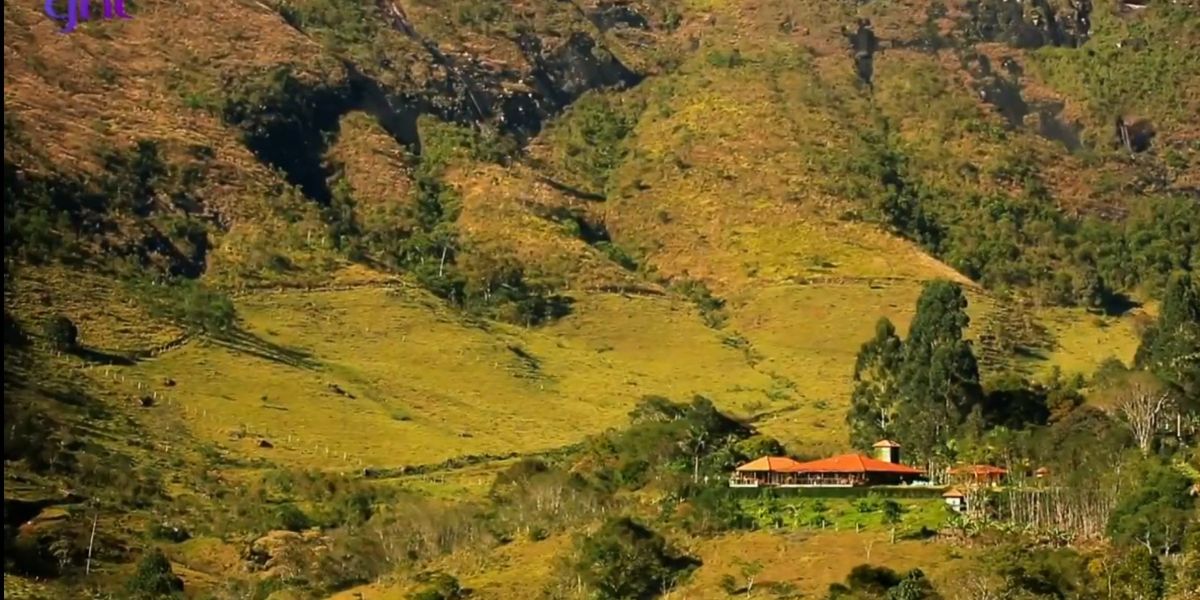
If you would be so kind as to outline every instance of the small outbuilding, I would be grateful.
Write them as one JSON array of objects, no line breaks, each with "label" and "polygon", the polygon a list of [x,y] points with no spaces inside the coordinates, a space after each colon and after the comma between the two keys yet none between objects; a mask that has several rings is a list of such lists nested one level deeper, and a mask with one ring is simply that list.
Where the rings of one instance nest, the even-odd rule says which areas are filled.
[{"label": "small outbuilding", "polygon": [[957,489],[952,488],[943,494],[943,498],[947,506],[956,511],[961,512],[966,511],[966,495]]}]

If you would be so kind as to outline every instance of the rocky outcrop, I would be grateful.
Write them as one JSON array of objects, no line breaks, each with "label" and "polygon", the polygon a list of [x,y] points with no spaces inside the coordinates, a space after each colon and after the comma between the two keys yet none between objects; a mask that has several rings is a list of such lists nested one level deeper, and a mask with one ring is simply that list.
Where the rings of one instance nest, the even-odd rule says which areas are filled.
[{"label": "rocky outcrop", "polygon": [[250,542],[243,548],[242,558],[247,571],[260,574],[265,578],[293,579],[315,566],[320,557],[328,548],[328,540],[317,530],[309,530],[301,533],[276,529]]}]

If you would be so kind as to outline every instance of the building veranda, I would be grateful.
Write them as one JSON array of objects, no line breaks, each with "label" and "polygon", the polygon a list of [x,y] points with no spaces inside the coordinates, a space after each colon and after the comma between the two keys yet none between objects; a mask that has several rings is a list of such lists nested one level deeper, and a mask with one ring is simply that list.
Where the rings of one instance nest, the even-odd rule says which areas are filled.
[{"label": "building veranda", "polygon": [[906,485],[927,479],[923,470],[900,463],[900,446],[894,442],[883,440],[875,445],[876,458],[855,454],[845,454],[803,463],[786,457],[765,456],[737,467],[730,479],[730,487],[850,487],[884,485]]}]

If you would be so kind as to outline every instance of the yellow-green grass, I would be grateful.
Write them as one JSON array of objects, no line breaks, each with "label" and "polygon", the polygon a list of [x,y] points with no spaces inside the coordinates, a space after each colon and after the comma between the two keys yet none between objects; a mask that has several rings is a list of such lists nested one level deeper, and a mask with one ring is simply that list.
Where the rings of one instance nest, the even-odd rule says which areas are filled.
[{"label": "yellow-green grass", "polygon": [[[970,552],[942,543],[901,540],[892,545],[888,534],[880,532],[867,533],[818,531],[785,534],[765,531],[724,535],[710,539],[674,538],[673,542],[690,555],[699,558],[703,563],[684,584],[671,592],[673,598],[702,599],[720,599],[728,597],[720,585],[721,578],[729,574],[742,581],[740,562],[758,561],[765,567],[756,581],[756,590],[770,584],[787,583],[806,596],[823,594],[830,584],[843,581],[853,567],[865,563],[884,565],[902,572],[912,568],[921,568],[942,590],[953,586],[956,574],[973,563]],[[537,597],[543,589],[554,581],[556,564],[570,551],[573,537],[569,535],[558,535],[542,541],[519,540],[486,553],[461,553],[439,562],[438,567],[458,578],[462,585],[473,590],[472,597],[491,600]],[[331,596],[329,600],[351,600],[361,593],[363,597],[381,600],[400,600],[419,587],[407,578],[398,577],[392,580],[355,588]]]},{"label": "yellow-green grass", "polygon": [[394,481],[405,490],[419,494],[425,497],[455,501],[484,498],[490,490],[497,474],[512,465],[516,459],[508,459],[467,466],[463,468],[416,475],[411,475],[398,478]]},{"label": "yellow-green grass", "polygon": [[1056,366],[1066,374],[1078,373],[1089,377],[1099,364],[1109,358],[1115,358],[1126,364],[1131,364],[1139,343],[1140,335],[1137,329],[1135,317],[1113,317],[1091,314],[1082,309],[1047,308],[1038,311],[1038,320],[1049,330],[1055,341],[1055,347],[1048,355],[1048,359],[1037,364],[1044,373]]},{"label": "yellow-green grass", "polygon": [[945,544],[917,541],[900,541],[891,545],[888,533],[810,532],[790,534],[763,532],[734,534],[697,542],[692,551],[705,562],[691,580],[676,593],[680,598],[715,599],[728,597],[720,585],[720,579],[728,574],[742,581],[739,561],[758,561],[765,567],[756,580],[756,588],[774,583],[788,583],[807,596],[823,594],[830,584],[843,581],[853,567],[865,563],[884,565],[901,572],[913,568],[921,568],[941,589],[947,587],[955,571],[970,562],[969,558],[960,559],[952,547]]},{"label": "yellow-green grass", "polygon": [[[728,300],[729,323],[721,330],[708,329],[690,303],[667,297],[624,297],[612,294],[580,294],[573,314],[553,325],[533,330],[493,323],[473,324],[422,291],[401,287],[246,295],[238,301],[246,333],[236,343],[202,340],[132,367],[113,369],[127,376],[126,390],[138,380],[164,395],[198,438],[291,466],[356,470],[362,467],[434,463],[456,456],[540,451],[576,442],[587,435],[625,424],[628,411],[642,395],[659,394],[683,401],[698,393],[713,398],[721,408],[744,417],[767,414],[756,424],[797,452],[822,453],[846,448],[846,429],[842,418],[851,391],[854,357],[880,317],[887,316],[904,333],[922,286],[918,280],[850,281],[840,284],[782,284],[746,291]],[[1061,348],[1038,367],[1061,363],[1064,369],[1089,372],[1108,354],[1093,352],[1095,335],[1121,348],[1120,358],[1127,358],[1134,340],[1124,320],[1100,330],[1082,310],[1052,313]],[[973,290],[969,292],[974,335],[995,301]],[[172,388],[161,385],[168,377],[177,383]],[[275,447],[258,448],[263,437]]]},{"label": "yellow-green grass", "polygon": [[[473,326],[423,293],[402,291],[392,296],[379,287],[347,291],[275,294],[244,298],[239,305],[248,332],[259,339],[235,348],[217,343],[197,343],[128,369],[130,376],[154,382],[170,377],[178,384],[166,391],[199,437],[298,466],[348,467],[428,463],[466,454],[534,451],[560,446],[626,421],[626,413],[641,395],[654,393],[680,398],[703,393],[728,406],[761,396],[770,379],[748,367],[740,351],[721,345],[717,334],[704,326],[691,305],[680,301],[603,295],[583,296],[572,316],[550,328],[532,331],[500,325]],[[508,346],[521,349],[541,363],[533,370]],[[287,359],[283,347],[308,352],[310,359]],[[265,451],[255,447],[258,437],[267,437],[276,447]],[[248,436],[232,441],[229,434],[244,428]],[[336,393],[329,384],[337,385],[355,398]]]},{"label": "yellow-green grass", "polygon": [[[754,293],[732,298],[732,326],[749,339],[764,358],[758,368],[795,384],[787,393],[794,404],[792,409],[773,416],[759,424],[763,431],[778,438],[791,448],[813,452],[825,452],[843,448],[847,443],[847,432],[843,418],[853,385],[852,376],[857,353],[863,343],[873,336],[876,322],[883,317],[889,318],[902,336],[906,332],[922,288],[920,281],[877,282],[874,287],[864,282],[854,282],[843,285],[778,285],[761,288]],[[990,299],[978,293],[968,292],[972,322],[978,324],[990,308]]]},{"label": "yellow-green grass", "polygon": [[16,317],[28,333],[40,335],[44,324],[50,317],[61,314],[71,319],[79,328],[79,342],[86,347],[109,351],[146,349],[171,341],[184,332],[165,320],[153,318],[124,287],[109,278],[94,273],[51,266],[34,268],[22,268],[17,271],[15,281],[5,286],[5,311]]}]

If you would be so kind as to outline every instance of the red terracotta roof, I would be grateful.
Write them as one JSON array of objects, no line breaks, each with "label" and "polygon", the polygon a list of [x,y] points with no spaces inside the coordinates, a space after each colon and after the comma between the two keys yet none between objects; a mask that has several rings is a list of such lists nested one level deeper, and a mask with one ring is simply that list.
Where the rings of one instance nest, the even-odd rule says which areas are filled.
[{"label": "red terracotta roof", "polygon": [[1006,469],[990,465],[969,465],[952,468],[947,472],[952,475],[969,474],[976,476],[1003,475],[1008,474]]},{"label": "red terracotta roof", "polygon": [[736,468],[736,471],[749,472],[795,472],[797,467],[800,463],[790,458],[786,457],[764,456],[742,465]]},{"label": "red terracotta roof", "polygon": [[797,466],[797,472],[834,473],[887,473],[911,475],[922,475],[924,471],[905,465],[891,463],[856,454],[848,454],[802,463]]},{"label": "red terracotta roof", "polygon": [[900,444],[887,439],[876,442],[873,446],[873,448],[899,448]]}]

